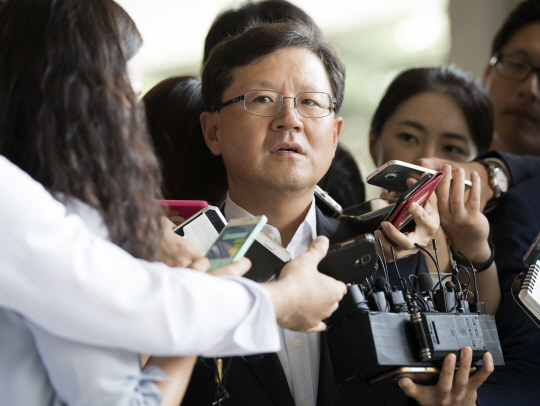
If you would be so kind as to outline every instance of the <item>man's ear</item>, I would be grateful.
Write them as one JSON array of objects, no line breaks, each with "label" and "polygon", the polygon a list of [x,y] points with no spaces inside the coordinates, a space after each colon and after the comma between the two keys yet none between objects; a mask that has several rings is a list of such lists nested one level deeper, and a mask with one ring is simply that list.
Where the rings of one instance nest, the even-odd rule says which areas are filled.
[{"label": "man's ear", "polygon": [[200,116],[200,120],[203,133],[205,141],[208,147],[213,154],[217,156],[221,155],[221,150],[219,132],[219,121],[218,112],[203,112]]},{"label": "man's ear", "polygon": [[370,154],[375,165],[379,165],[377,163],[377,150],[378,138],[375,134],[372,127],[371,129],[370,127],[369,138],[369,148]]},{"label": "man's ear", "polygon": [[487,79],[491,69],[491,67],[489,64],[485,66],[482,75],[482,84],[484,87],[485,89],[486,85]]},{"label": "man's ear", "polygon": [[334,138],[333,142],[334,146],[334,153],[336,149],[338,144],[339,138],[341,134],[343,125],[343,119],[342,117],[338,117],[334,119]]}]

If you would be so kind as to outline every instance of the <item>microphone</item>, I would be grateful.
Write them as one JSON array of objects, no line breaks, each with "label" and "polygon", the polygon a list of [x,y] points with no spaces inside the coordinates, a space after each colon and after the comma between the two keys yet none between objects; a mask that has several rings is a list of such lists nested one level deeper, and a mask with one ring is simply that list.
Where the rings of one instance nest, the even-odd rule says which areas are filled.
[{"label": "microphone", "polygon": [[[442,283],[442,281],[438,259],[436,242],[434,238],[432,241],[433,247],[435,251],[435,255],[437,256],[437,260],[435,260],[431,254],[425,248],[421,246],[417,243],[413,244],[420,249],[428,255],[434,263],[436,267],[438,275],[440,288],[436,293],[435,291],[434,300],[438,310],[445,313],[447,312],[446,301],[444,297],[446,292]],[[440,296],[444,296],[441,300]]]},{"label": "microphone", "polygon": [[388,312],[389,308],[388,303],[386,299],[386,294],[388,290],[386,280],[381,275],[375,279],[375,286],[373,286],[371,291],[368,296],[368,302],[372,310],[377,311],[384,312]]},{"label": "microphone", "polygon": [[432,290],[433,288],[433,281],[429,273],[422,273],[418,275],[418,284],[420,293],[424,300],[428,305],[428,311],[433,312],[437,311],[435,307]]}]

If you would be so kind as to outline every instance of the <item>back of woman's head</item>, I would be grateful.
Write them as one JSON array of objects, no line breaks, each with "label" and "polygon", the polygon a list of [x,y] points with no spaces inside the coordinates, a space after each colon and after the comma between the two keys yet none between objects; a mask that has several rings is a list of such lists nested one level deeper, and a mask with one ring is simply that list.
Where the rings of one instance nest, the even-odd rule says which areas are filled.
[{"label": "back of woman's head", "polygon": [[487,93],[476,79],[453,67],[434,67],[430,68],[416,68],[403,71],[392,81],[377,108],[372,119],[371,128],[372,133],[375,137],[379,137],[385,124],[401,104],[414,96],[424,92],[433,92],[445,95],[454,100],[464,114],[475,144],[479,153],[485,152],[490,146],[493,134],[493,116],[491,102]]},{"label": "back of woman's head", "polygon": [[137,256],[151,258],[159,237],[157,222],[154,218],[159,209],[152,201],[159,196],[159,174],[157,161],[153,155],[145,127],[145,119],[128,79],[126,67],[128,56],[141,46],[134,39],[140,36],[124,10],[111,0],[5,0],[0,9],[0,152],[53,192],[59,192],[82,201],[97,209],[108,227],[111,240]]},{"label": "back of woman's head", "polygon": [[224,199],[228,188],[226,170],[221,156],[214,156],[205,144],[199,117],[204,110],[201,92],[201,79],[191,76],[181,76],[166,79],[154,86],[143,98],[145,104],[151,136],[154,143],[154,147],[162,165],[164,180],[164,196],[169,199],[198,200],[205,200],[214,205],[219,205]]}]

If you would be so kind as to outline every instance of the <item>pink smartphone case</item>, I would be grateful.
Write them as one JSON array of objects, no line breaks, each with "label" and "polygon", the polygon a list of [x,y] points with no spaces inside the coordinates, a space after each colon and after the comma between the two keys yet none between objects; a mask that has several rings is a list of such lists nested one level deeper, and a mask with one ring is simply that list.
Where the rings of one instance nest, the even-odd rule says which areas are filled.
[{"label": "pink smartphone case", "polygon": [[160,205],[165,209],[165,214],[171,221],[177,225],[182,223],[200,210],[208,205],[207,201],[187,200],[159,200]]},{"label": "pink smartphone case", "polygon": [[[406,234],[414,229],[415,224],[411,215],[407,210],[414,201],[422,207],[424,207],[431,195],[435,190],[443,176],[443,172],[440,171],[435,174],[423,185],[400,204],[391,216],[388,221],[396,227],[400,231]],[[382,228],[381,230],[383,235],[392,245],[396,246],[397,244],[392,240],[388,236]]]}]

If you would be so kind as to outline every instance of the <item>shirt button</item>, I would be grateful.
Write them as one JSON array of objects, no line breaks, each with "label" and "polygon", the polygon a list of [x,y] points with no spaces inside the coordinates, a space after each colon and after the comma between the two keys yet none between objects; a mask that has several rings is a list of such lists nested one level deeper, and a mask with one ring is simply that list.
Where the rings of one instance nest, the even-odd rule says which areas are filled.
[{"label": "shirt button", "polygon": [[[299,347],[302,343],[301,339],[297,338],[296,337],[293,341],[294,346],[298,347],[298,345]],[[303,402],[302,405],[303,406],[304,406]]]},{"label": "shirt button", "polygon": [[308,406],[310,405],[310,401],[307,399],[305,399],[301,401],[301,406]]}]

